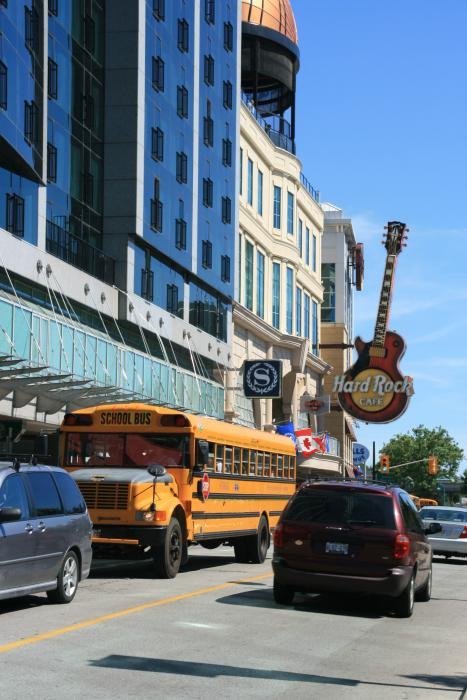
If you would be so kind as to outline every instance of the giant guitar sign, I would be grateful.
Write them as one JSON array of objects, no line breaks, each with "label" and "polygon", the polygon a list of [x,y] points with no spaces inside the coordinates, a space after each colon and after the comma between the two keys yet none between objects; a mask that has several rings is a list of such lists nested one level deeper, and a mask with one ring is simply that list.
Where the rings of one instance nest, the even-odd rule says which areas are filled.
[{"label": "giant guitar sign", "polygon": [[359,336],[355,340],[355,348],[358,354],[358,359],[344,375],[334,377],[333,391],[337,392],[339,403],[344,410],[357,419],[370,423],[383,423],[393,421],[406,410],[410,396],[414,393],[412,378],[401,374],[398,363],[406,348],[403,338],[393,331],[387,329],[396,262],[406,236],[407,227],[404,223],[392,221],[387,224],[387,233],[384,243],[387,253],[385,268],[373,340],[365,343]]}]

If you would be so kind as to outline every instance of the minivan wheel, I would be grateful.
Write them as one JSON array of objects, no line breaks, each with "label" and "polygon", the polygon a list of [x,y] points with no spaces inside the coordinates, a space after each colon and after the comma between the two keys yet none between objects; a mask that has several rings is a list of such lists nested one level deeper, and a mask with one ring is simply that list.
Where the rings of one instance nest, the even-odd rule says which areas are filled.
[{"label": "minivan wheel", "polygon": [[276,603],[282,605],[290,605],[292,602],[294,597],[295,591],[289,587],[281,585],[277,581],[274,577],[273,590],[273,596]]},{"label": "minivan wheel", "polygon": [[57,603],[70,603],[73,599],[76,593],[78,587],[79,571],[79,565],[77,556],[74,551],[69,551],[66,555],[62,563],[57,579],[57,588],[47,592],[47,596],[50,602]]},{"label": "minivan wheel", "polygon": [[431,599],[432,581],[432,568],[430,563],[430,568],[428,574],[427,579],[424,585],[417,591],[415,596],[417,600],[423,602],[427,602]]},{"label": "minivan wheel", "polygon": [[414,606],[415,582],[415,575],[413,572],[406,588],[396,600],[394,609],[397,616],[401,618],[407,618],[412,615]]}]

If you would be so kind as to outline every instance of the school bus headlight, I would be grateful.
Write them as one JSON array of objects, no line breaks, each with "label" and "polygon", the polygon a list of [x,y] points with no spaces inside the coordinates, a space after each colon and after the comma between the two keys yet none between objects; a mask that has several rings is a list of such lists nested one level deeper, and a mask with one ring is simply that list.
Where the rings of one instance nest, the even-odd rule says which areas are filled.
[{"label": "school bus headlight", "polygon": [[144,511],[137,511],[136,514],[136,520],[140,520],[148,522],[152,522],[155,520],[156,516],[156,511],[152,510],[146,510]]}]

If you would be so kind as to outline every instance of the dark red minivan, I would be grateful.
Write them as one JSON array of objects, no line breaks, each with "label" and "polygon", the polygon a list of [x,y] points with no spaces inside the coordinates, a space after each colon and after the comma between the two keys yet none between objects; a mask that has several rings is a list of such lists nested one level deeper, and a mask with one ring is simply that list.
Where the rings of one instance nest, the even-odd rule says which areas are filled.
[{"label": "dark red minivan", "polygon": [[399,487],[366,482],[321,480],[305,482],[292,497],[283,512],[274,533],[274,551],[272,563],[274,574],[274,598],[278,604],[290,604],[296,592],[363,594],[386,596],[392,599],[395,613],[400,617],[410,617],[413,611],[414,599],[428,601],[431,596],[432,568],[432,550],[426,534],[433,534],[433,524],[425,528],[409,495]]}]

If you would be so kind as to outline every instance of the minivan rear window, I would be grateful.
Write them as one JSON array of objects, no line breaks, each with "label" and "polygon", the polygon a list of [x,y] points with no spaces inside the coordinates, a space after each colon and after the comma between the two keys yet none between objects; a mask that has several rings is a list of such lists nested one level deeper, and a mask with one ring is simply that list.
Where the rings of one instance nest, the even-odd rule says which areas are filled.
[{"label": "minivan rear window", "polygon": [[392,498],[369,493],[319,489],[305,489],[298,492],[290,502],[284,514],[284,519],[312,523],[341,523],[379,527],[394,529],[395,525],[393,503]]}]

